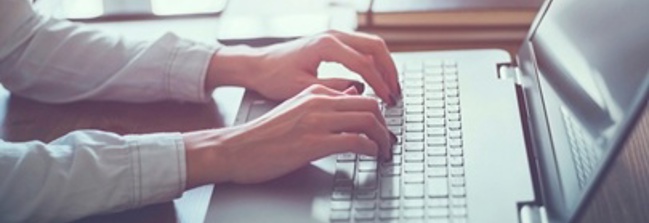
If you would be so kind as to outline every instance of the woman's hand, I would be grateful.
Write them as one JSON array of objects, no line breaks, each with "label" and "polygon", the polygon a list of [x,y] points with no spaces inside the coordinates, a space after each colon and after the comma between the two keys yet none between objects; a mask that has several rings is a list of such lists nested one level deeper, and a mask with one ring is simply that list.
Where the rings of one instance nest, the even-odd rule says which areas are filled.
[{"label": "woman's hand", "polygon": [[284,43],[261,48],[237,47],[224,47],[215,54],[209,67],[206,84],[208,89],[212,89],[217,86],[224,85],[242,86],[256,91],[270,99],[282,100],[292,97],[304,89],[314,84],[320,84],[336,90],[341,91],[353,86],[362,91],[362,83],[344,79],[317,79],[317,69],[321,62],[336,62],[359,74],[374,90],[377,95],[388,104],[393,104],[400,94],[396,68],[387,48],[384,42],[381,38],[371,35],[359,33],[346,33],[334,31],[329,32]]},{"label": "woman's hand", "polygon": [[184,135],[187,155],[188,188],[207,183],[232,182],[239,183],[254,183],[270,180],[295,170],[314,160],[336,153],[351,152],[390,159],[391,153],[390,149],[397,139],[388,131],[382,118],[377,100],[367,97],[359,96],[354,88],[341,92],[319,85],[313,85],[298,95],[286,101],[265,115],[244,125],[228,128],[187,133]]}]

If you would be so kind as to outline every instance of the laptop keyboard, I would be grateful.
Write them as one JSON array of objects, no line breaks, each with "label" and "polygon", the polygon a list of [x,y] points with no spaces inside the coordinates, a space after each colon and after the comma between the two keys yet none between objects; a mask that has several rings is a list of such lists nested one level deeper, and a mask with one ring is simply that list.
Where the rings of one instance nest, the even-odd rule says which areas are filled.
[{"label": "laptop keyboard", "polygon": [[565,109],[562,109],[562,114],[567,132],[572,157],[577,176],[578,181],[580,188],[584,188],[585,184],[592,173],[596,163],[600,160],[602,153],[592,142],[587,135],[586,131],[581,126]]},{"label": "laptop keyboard", "polygon": [[338,155],[331,202],[331,221],[339,222],[467,222],[466,183],[465,182],[462,133],[457,63],[453,61],[413,61],[401,65],[400,78],[403,90],[403,98],[396,106],[383,108],[383,113],[390,131],[396,134],[399,140],[392,149],[393,159],[387,162],[380,162],[373,157],[348,153]]}]

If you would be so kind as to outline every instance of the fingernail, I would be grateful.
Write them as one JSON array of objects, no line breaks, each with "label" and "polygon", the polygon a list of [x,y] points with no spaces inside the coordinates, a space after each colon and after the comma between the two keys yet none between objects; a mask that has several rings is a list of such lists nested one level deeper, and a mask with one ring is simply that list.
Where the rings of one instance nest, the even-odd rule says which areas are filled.
[{"label": "fingernail", "polygon": [[389,131],[389,135],[393,146],[395,144],[398,142],[398,138],[397,137],[394,133]]},{"label": "fingernail", "polygon": [[349,86],[352,87],[356,88],[357,92],[359,92],[359,94],[362,94],[364,92],[365,88],[365,84],[361,82],[357,81],[352,81]]},{"label": "fingernail", "polygon": [[390,95],[389,93],[389,97],[391,101],[389,104],[391,106],[392,106],[396,105],[398,97],[391,93]]}]

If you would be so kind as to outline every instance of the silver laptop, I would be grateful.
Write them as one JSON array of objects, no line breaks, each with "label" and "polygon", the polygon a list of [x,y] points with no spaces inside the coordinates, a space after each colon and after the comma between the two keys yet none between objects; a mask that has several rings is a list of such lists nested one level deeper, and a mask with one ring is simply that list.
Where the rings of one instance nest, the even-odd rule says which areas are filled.
[{"label": "silver laptop", "polygon": [[[645,62],[649,55],[649,2],[632,0],[561,0],[546,2],[515,59],[511,60],[508,53],[498,50],[393,53],[394,59],[399,65],[404,96],[399,106],[382,108],[391,130],[400,136],[400,143],[393,148],[395,160],[383,163],[369,157],[350,154],[337,154],[317,161],[284,177],[263,184],[251,185],[215,185],[205,222],[529,222],[572,222],[579,218],[591,195],[624,142],[647,101],[649,92],[649,65]],[[246,122],[271,109],[275,103],[261,99],[252,92],[247,92],[239,112],[238,123]],[[338,71],[336,67],[324,67],[321,73]]]}]

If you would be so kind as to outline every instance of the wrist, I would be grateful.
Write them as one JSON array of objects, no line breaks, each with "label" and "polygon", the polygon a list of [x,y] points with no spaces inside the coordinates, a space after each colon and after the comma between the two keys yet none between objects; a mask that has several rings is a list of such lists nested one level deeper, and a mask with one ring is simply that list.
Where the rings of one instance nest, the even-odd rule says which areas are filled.
[{"label": "wrist", "polygon": [[186,159],[186,163],[187,189],[207,184],[229,182],[231,173],[232,164],[229,163],[230,161],[227,143],[237,131],[233,128],[223,128],[219,129],[207,130],[183,133],[183,141],[185,145]]},{"label": "wrist", "polygon": [[220,86],[238,86],[248,88],[252,87],[252,83],[255,83],[255,75],[259,73],[261,67],[260,62],[263,56],[263,52],[257,48],[254,48],[246,46],[225,46],[215,52],[210,61],[205,84],[206,89],[211,90]]}]

